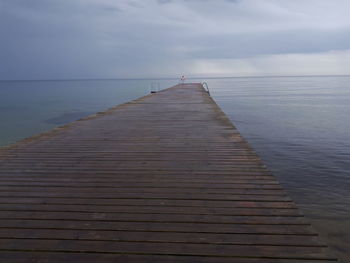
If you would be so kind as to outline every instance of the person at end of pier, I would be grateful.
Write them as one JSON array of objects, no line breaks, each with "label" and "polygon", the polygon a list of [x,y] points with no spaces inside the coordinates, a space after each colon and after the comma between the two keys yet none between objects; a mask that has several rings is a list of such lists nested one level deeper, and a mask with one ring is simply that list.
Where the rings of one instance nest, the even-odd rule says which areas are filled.
[{"label": "person at end of pier", "polygon": [[183,75],[182,74],[180,81],[181,79],[181,83],[184,84],[185,80],[185,76]]}]

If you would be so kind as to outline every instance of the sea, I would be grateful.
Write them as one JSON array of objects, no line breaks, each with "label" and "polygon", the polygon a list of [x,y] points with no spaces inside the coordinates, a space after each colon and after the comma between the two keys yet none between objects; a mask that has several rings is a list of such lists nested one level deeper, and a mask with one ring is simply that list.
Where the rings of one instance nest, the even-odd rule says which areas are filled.
[{"label": "sea", "polygon": [[[188,82],[207,82],[211,95],[281,183],[331,249],[342,262],[350,262],[350,76],[294,76],[292,77],[245,77],[189,79]],[[107,79],[103,80],[53,80],[31,81],[0,81],[0,147],[8,145],[27,137],[37,134],[108,108],[174,85],[178,83],[178,79]]]}]

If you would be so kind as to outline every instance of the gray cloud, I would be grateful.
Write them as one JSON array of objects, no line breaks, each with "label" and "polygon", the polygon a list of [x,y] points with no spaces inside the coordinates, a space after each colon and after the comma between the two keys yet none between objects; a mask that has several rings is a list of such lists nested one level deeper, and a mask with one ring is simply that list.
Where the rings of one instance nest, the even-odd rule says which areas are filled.
[{"label": "gray cloud", "polygon": [[[304,55],[311,60],[316,58],[307,54],[321,54],[336,50],[344,52],[350,48],[350,20],[347,13],[350,7],[350,2],[343,0],[297,0],[293,1],[281,0],[201,0],[64,0],[0,0],[0,79],[77,78],[132,77],[155,77],[172,76],[184,73],[197,74],[198,63],[202,63],[200,74],[213,74],[218,69],[208,68],[206,73],[203,65],[218,65],[217,60],[225,60],[220,67],[226,65],[224,72],[233,72],[235,63],[253,63],[258,56],[270,57],[266,65],[260,60],[261,73],[266,72],[266,67],[274,64],[271,60],[277,55],[280,64],[284,55],[290,63],[290,54]],[[254,68],[251,74],[260,74],[256,63],[246,68]],[[310,69],[305,69],[305,74],[314,73]],[[289,65],[284,74],[288,74],[291,70]],[[345,60],[337,64],[347,65]],[[337,55],[336,60],[342,60],[341,56]]]}]

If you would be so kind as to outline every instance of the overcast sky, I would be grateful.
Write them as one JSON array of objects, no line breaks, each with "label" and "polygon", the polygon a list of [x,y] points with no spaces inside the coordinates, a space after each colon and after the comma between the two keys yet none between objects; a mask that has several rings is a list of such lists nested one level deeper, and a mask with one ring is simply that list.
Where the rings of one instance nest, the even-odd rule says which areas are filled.
[{"label": "overcast sky", "polygon": [[121,78],[176,77],[183,74],[190,76],[225,76],[350,74],[350,0],[344,0],[0,0],[0,79],[49,79],[82,78]]}]

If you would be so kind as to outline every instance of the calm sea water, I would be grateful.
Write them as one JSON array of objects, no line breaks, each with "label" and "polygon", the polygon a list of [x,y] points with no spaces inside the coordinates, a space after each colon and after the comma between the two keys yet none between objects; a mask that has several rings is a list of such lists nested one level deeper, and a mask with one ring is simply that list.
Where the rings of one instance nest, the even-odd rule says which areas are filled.
[{"label": "calm sea water", "polygon": [[350,77],[282,77],[278,78],[251,78],[217,79],[207,80],[213,96],[225,113],[230,117],[234,124],[257,152],[285,188],[296,203],[311,220],[313,225],[323,238],[332,248],[342,262],[350,262]]},{"label": "calm sea water", "polygon": [[[264,78],[231,78],[192,80],[195,82],[206,81],[209,85],[213,97],[265,162],[313,224],[324,239],[344,262],[350,262],[350,77],[266,77]],[[0,145],[5,145],[37,133],[42,132],[109,107],[131,100],[149,93],[150,89],[165,88],[176,84],[178,80],[89,80],[87,81],[41,81],[19,82],[0,82]]]},{"label": "calm sea water", "polygon": [[0,146],[5,145],[35,134],[49,130],[53,128],[100,111],[118,104],[126,102],[150,93],[150,90],[164,89],[176,84],[177,80],[76,80],[72,81],[22,81],[0,82]]}]

